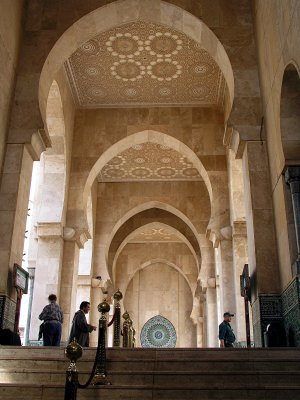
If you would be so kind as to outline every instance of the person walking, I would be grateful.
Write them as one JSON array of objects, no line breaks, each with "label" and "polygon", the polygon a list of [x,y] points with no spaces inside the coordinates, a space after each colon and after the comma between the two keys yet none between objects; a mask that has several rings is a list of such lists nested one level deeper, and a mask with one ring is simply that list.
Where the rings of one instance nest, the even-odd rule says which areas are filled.
[{"label": "person walking", "polygon": [[90,310],[90,303],[84,300],[80,305],[80,309],[76,312],[73,318],[71,330],[69,339],[69,343],[75,338],[78,343],[83,347],[89,347],[89,333],[96,330],[96,327],[87,323],[86,316]]},{"label": "person walking", "polygon": [[54,294],[50,294],[48,298],[49,304],[45,306],[42,312],[39,316],[40,320],[44,321],[43,328],[43,346],[60,346],[62,328],[63,318],[63,312],[60,307],[56,302],[58,297]]},{"label": "person walking", "polygon": [[231,320],[231,318],[235,315],[228,312],[224,312],[223,317],[224,317],[224,321],[219,325],[219,334],[220,346],[221,348],[228,347],[234,347],[233,345],[235,341],[235,336],[230,324]]}]

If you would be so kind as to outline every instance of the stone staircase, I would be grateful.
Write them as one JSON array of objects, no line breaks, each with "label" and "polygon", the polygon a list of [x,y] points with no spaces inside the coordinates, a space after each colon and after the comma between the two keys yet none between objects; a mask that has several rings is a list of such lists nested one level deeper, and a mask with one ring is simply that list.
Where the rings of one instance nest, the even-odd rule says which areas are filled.
[{"label": "stone staircase", "polygon": [[[213,400],[217,399],[234,400],[279,400],[300,399],[300,348],[242,349],[138,349],[107,349],[107,369],[111,386],[91,387],[83,390],[79,388],[77,399],[126,400],[136,399],[167,400]],[[0,346],[0,400],[64,400],[64,390],[65,372],[69,362],[64,355],[64,348],[23,347],[19,348]],[[84,383],[88,377],[94,361],[95,349],[85,349],[83,357],[77,364],[80,382]]]}]

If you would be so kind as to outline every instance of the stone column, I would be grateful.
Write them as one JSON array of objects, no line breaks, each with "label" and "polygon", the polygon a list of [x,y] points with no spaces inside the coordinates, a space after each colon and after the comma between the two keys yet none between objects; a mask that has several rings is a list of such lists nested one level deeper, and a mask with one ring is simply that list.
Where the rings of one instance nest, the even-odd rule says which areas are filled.
[{"label": "stone column", "polygon": [[48,296],[53,293],[57,295],[59,304],[61,305],[60,292],[60,285],[62,265],[63,243],[63,229],[60,223],[37,223],[37,250],[35,264],[35,289],[33,295],[29,340],[36,341],[38,337],[39,326],[41,322],[38,317],[44,306],[48,304]]},{"label": "stone column", "polygon": [[241,295],[240,290],[240,275],[242,274],[244,266],[248,262],[247,247],[247,230],[245,221],[234,221],[233,224],[232,236],[233,254],[234,276],[235,297],[236,315],[235,319],[236,323],[236,335],[239,342],[246,342],[246,335],[245,312],[245,308],[244,299]]},{"label": "stone column", "polygon": [[196,326],[196,333],[197,337],[196,339],[197,347],[200,348],[204,347],[204,328],[203,307],[203,303],[205,300],[205,295],[201,294],[200,297],[195,297],[193,300],[193,308],[190,316],[193,322]]},{"label": "stone column", "polygon": [[207,347],[218,347],[218,329],[217,308],[216,289],[215,282],[216,282],[215,278],[209,278],[207,282],[206,295],[206,304],[207,326]]},{"label": "stone column", "polygon": [[26,143],[19,143],[16,137],[8,143],[6,147],[3,170],[0,189],[0,257],[1,261],[0,274],[0,293],[14,299],[16,296],[15,290],[12,286],[12,272],[13,264],[17,263],[21,265],[22,261],[28,206],[33,162],[39,159],[41,152],[45,150],[45,145],[38,131],[31,135],[31,140]]},{"label": "stone column", "polygon": [[60,293],[60,304],[64,314],[64,320],[62,336],[62,341],[67,341],[69,336],[71,321],[72,323],[73,316],[76,310],[76,298],[78,274],[79,258],[79,252],[82,247],[83,249],[84,244],[88,239],[86,233],[82,230],[68,227],[64,229],[64,243],[63,256],[61,280]]},{"label": "stone column", "polygon": [[274,320],[278,321],[280,314],[278,310],[278,296],[280,292],[280,284],[276,243],[271,189],[266,144],[260,141],[246,142],[246,144],[243,156],[244,189],[247,229],[249,269],[251,280],[251,299],[253,319],[253,330],[255,346],[262,346],[264,342],[263,337],[266,325]]},{"label": "stone column", "polygon": [[243,158],[244,181],[245,187],[245,201],[248,243],[249,268],[251,277],[253,301],[261,293],[275,293],[280,291],[280,286],[277,259],[275,233],[269,170],[266,145],[258,140],[254,142],[247,142],[244,153]]},{"label": "stone column", "polygon": [[294,216],[295,227],[297,247],[297,259],[293,266],[293,276],[300,274],[300,166],[294,166],[292,167],[288,167],[285,173],[285,179],[290,187],[292,199],[292,203]]}]

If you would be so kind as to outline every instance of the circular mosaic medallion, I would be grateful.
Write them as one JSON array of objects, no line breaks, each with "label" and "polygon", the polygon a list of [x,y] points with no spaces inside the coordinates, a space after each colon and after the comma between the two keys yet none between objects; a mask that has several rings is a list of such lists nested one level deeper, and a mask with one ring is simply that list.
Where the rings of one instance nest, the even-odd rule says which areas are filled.
[{"label": "circular mosaic medallion", "polygon": [[106,91],[103,87],[99,87],[95,86],[88,89],[88,95],[92,96],[93,97],[99,98],[103,98],[107,96],[107,92]]},{"label": "circular mosaic medallion", "polygon": [[80,47],[79,50],[81,53],[91,55],[95,55],[98,53],[99,49],[99,45],[97,41],[95,40],[91,40],[87,42]]},{"label": "circular mosaic medallion", "polygon": [[172,323],[167,319],[159,315],[157,315],[146,322],[143,327],[141,331],[140,339],[142,347],[149,348],[171,348],[175,347],[177,338],[175,329]]}]

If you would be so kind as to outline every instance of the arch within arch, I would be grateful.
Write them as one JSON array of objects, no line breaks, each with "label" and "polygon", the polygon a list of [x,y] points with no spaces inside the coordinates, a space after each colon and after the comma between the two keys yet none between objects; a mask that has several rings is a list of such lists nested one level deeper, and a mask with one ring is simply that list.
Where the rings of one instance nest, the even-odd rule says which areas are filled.
[{"label": "arch within arch", "polygon": [[[172,211],[169,209],[165,209],[165,204],[157,202],[148,202],[146,207],[144,203],[136,207],[125,215],[125,217],[121,219],[122,223],[119,221],[114,228],[106,246],[106,261],[109,275],[113,278],[113,273],[112,269],[116,254],[118,250],[128,235],[129,234],[138,228],[145,225],[145,223],[141,222],[151,218],[153,222],[162,222],[167,218],[172,218],[175,228],[185,236],[192,246],[197,257],[198,261],[198,266],[201,262],[201,252],[197,233],[191,222],[186,217],[180,218],[183,214],[173,207],[171,207]],[[151,207],[152,203],[156,203],[159,207]],[[169,220],[168,225],[172,226]],[[150,214],[154,211],[154,215]]]},{"label": "arch within arch", "polygon": [[228,107],[226,107],[226,112],[225,119],[227,119],[230,112],[233,101],[234,93],[234,80],[232,68],[226,52],[222,44],[211,30],[200,20],[188,12],[172,4],[159,0],[146,1],[144,0],[120,0],[99,8],[88,14],[83,17],[71,26],[58,40],[50,52],[44,64],[41,74],[39,86],[39,100],[40,108],[43,120],[45,121],[47,97],[50,87],[58,72],[68,58],[81,46],[90,39],[103,32],[125,23],[145,20],[166,26],[179,31],[193,39],[204,49],[208,52],[218,65],[222,72],[227,85],[228,95]]},{"label": "arch within arch", "polygon": [[[99,173],[106,163],[114,157],[132,146],[137,144],[141,144],[147,142],[165,145],[179,152],[188,158],[193,164],[206,184],[212,209],[214,205],[213,198],[213,189],[208,174],[203,165],[195,153],[186,145],[177,139],[164,133],[152,130],[145,130],[131,135],[119,141],[113,145],[102,154],[92,168],[86,180],[85,186],[83,190],[82,206],[85,211],[88,197],[93,183],[96,179]],[[195,234],[196,230],[194,230]]]},{"label": "arch within arch", "polygon": [[188,280],[186,276],[183,272],[182,269],[175,264],[165,259],[159,258],[155,259],[152,259],[147,261],[142,264],[141,264],[140,268],[135,271],[134,272],[129,278],[124,289],[124,297],[126,296],[126,292],[129,285],[135,274],[144,269],[154,264],[160,263],[165,264],[173,268],[183,276],[183,277],[186,281],[191,291],[192,296],[194,296],[194,293],[196,289],[196,287],[192,288],[192,283]]},{"label": "arch within arch", "polygon": [[[118,258],[123,249],[130,240],[143,229],[146,228],[150,228],[153,226],[157,226],[158,224],[154,222],[155,223],[151,223],[141,226],[143,227],[138,228],[128,235],[121,244],[116,253],[115,257],[113,261],[112,272],[113,279],[115,282],[115,269],[117,261]],[[166,228],[179,237],[180,240],[188,247],[192,254],[195,260],[197,266],[198,272],[199,274],[200,268],[199,263],[194,249],[191,244],[183,234],[176,229],[170,226],[163,223],[159,223],[159,226],[163,228],[165,227]]]}]

